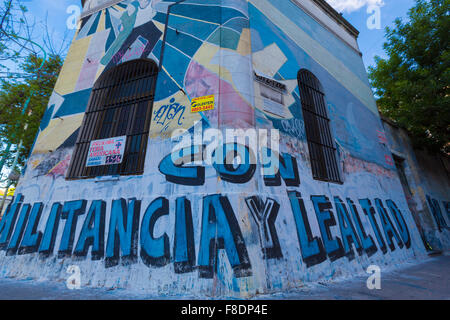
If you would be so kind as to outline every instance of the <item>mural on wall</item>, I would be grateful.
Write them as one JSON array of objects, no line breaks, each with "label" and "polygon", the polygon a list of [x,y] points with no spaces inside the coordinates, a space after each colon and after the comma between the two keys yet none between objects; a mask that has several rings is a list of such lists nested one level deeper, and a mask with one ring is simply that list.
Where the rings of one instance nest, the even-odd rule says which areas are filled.
[{"label": "mural on wall", "polygon": [[[162,136],[169,137],[172,131],[179,128],[188,129],[201,118],[217,124],[220,109],[221,116],[220,125],[233,125],[238,123],[244,127],[253,124],[253,111],[249,85],[242,79],[243,69],[234,61],[240,58],[244,64],[250,59],[249,34],[249,23],[244,4],[240,1],[229,0],[227,5],[221,8],[218,1],[204,1],[181,4],[173,8],[167,31],[163,65],[158,77],[157,91],[153,108],[153,120],[151,126],[151,137]],[[163,34],[165,27],[167,6],[172,2],[157,0],[126,0],[83,18],[78,32],[73,42],[58,80],[41,128],[33,153],[33,168],[39,171],[32,176],[51,175],[56,155],[38,156],[44,154],[50,154],[57,150],[73,147],[93,85],[102,72],[121,63],[134,59],[145,58],[151,59],[158,63],[161,56]],[[218,108],[203,113],[192,113],[185,109],[190,106],[190,99],[206,95],[216,95]],[[71,149],[60,160],[57,172],[67,170]]]},{"label": "mural on wall", "polygon": [[[55,261],[85,263],[87,274],[122,280],[127,271],[135,285],[159,285],[173,289],[195,286],[199,279],[215,279],[232,292],[256,292],[260,283],[272,289],[280,289],[313,279],[315,274],[332,277],[339,270],[358,271],[369,262],[395,262],[415,256],[421,250],[414,224],[407,209],[394,167],[385,156],[390,154],[381,136],[383,129],[363,86],[368,85],[360,56],[338,41],[307,15],[285,0],[274,9],[275,0],[190,0],[173,7],[167,28],[166,43],[162,53],[167,7],[174,1],[152,0],[126,0],[83,18],[57,82],[17,196],[0,223],[0,250],[20,262],[26,254],[31,262],[23,268],[43,263],[52,277]],[[132,59],[152,59],[159,65],[163,58],[157,81],[150,130],[150,140],[143,175],[68,181],[64,179],[93,85],[102,72]],[[280,149],[273,152],[279,163],[275,172],[265,165],[242,162],[251,153],[248,145],[231,144],[232,152],[243,155],[238,166],[219,163],[175,162],[170,135],[178,128],[192,134],[196,123],[202,123],[204,135],[207,128],[245,128],[277,129],[281,132]],[[344,185],[319,182],[312,178],[297,73],[300,68],[311,70],[322,83],[344,178]],[[216,101],[215,109],[203,112],[191,112],[191,99],[212,95]],[[208,146],[196,144],[183,152],[183,159],[191,159],[204,152]],[[338,61],[346,68],[338,80],[332,65]],[[282,23],[268,16],[279,9],[287,19]],[[308,36],[301,42],[290,32],[297,29]],[[290,25],[297,13],[304,19],[297,26]],[[130,271],[133,267],[150,270],[156,274]],[[307,50],[309,45],[318,47],[318,57]],[[188,273],[195,277],[177,277]]]},{"label": "mural on wall", "polygon": [[[202,212],[193,212],[189,196],[177,197],[172,203],[165,196],[154,199],[144,210],[142,199],[114,199],[109,203],[103,200],[76,200],[52,203],[44,208],[43,202],[27,203],[23,194],[18,194],[9,206],[0,224],[0,250],[6,250],[6,256],[38,253],[45,258],[55,255],[59,259],[71,257],[87,258],[89,252],[91,261],[103,260],[105,268],[138,262],[138,256],[143,264],[151,268],[160,268],[173,262],[175,274],[190,273],[197,270],[200,278],[213,278],[217,270],[217,255],[219,249],[223,249],[236,278],[252,276],[252,267],[241,225],[228,196],[224,194],[209,194],[202,196]],[[276,177],[267,173],[263,177],[264,185],[272,187],[287,184],[287,200],[254,195],[244,199],[258,231],[260,243],[260,253],[265,260],[283,259],[283,248],[276,226],[277,219],[293,219],[303,263],[309,268],[328,260],[332,262],[346,257],[350,261],[361,255],[373,256],[378,250],[384,255],[397,250],[407,250],[411,248],[412,240],[409,227],[402,212],[394,201],[377,199],[344,199],[338,196],[314,195],[308,197],[289,189],[301,186],[296,158],[283,153],[280,160],[280,170]],[[159,169],[169,183],[195,187],[205,184],[204,167],[175,165],[170,154],[162,160]],[[243,184],[249,182],[259,172],[254,165],[243,162],[237,170],[225,165],[213,165],[219,175],[231,184]],[[175,223],[172,230],[165,229],[156,231],[158,220],[175,212]],[[306,201],[313,209],[321,236],[312,234],[312,223],[305,206]],[[337,226],[339,237],[330,230]],[[194,233],[194,226],[200,226],[201,230]],[[194,239],[194,234],[200,234],[200,239]],[[237,145],[234,150],[244,150]],[[196,253],[195,243],[200,244]]]},{"label": "mural on wall", "polygon": [[[442,230],[448,228],[448,226],[443,214],[439,201],[427,195],[426,197],[428,205],[434,218],[439,231],[440,232],[444,231]],[[447,202],[443,201],[442,203],[445,211],[443,212],[447,212],[447,216],[449,216],[449,202]]]},{"label": "mural on wall", "polygon": [[[379,134],[383,131],[378,115],[371,110],[370,105],[341,84],[321,65],[309,57],[307,51],[296,41],[285,34],[277,24],[264,15],[265,6],[271,6],[263,1],[247,3],[243,1],[189,1],[173,7],[168,26],[164,51],[161,53],[167,6],[173,2],[157,0],[126,0],[83,18],[78,32],[71,47],[48,108],[33,153],[32,168],[39,171],[30,176],[51,175],[56,178],[62,177],[70,161],[71,148],[75,142],[93,84],[103,71],[131,59],[148,58],[158,62],[164,54],[164,62],[159,74],[153,111],[150,136],[168,138],[175,129],[188,129],[201,118],[211,125],[221,127],[226,126],[246,128],[266,122],[287,136],[301,142],[303,146],[295,151],[303,153],[302,157],[308,159],[306,138],[297,79],[297,72],[301,67],[310,70],[319,78],[323,85],[337,147],[345,173],[365,171],[386,176],[392,175],[393,164],[386,146],[378,141]],[[256,81],[252,71],[282,84],[286,87],[279,102],[264,93],[260,83]],[[216,109],[202,113],[192,113],[186,110],[192,98],[216,94]],[[367,78],[360,66],[355,66],[353,59],[343,58],[342,53],[327,45],[325,49],[338,58],[345,60],[345,65],[362,81]],[[352,50],[340,44],[335,49],[346,51],[353,57]],[[308,29],[312,39],[320,39],[319,35]],[[51,166],[58,157],[56,170]],[[311,24],[318,23],[305,16]]]},{"label": "mural on wall", "polygon": [[[272,121],[274,127],[286,134],[301,140],[306,140],[301,107],[301,100],[297,80],[297,72],[303,68],[310,70],[319,78],[323,87],[336,143],[341,153],[341,158],[345,171],[349,173],[367,171],[385,176],[392,176],[393,162],[389,160],[390,152],[385,143],[380,141],[377,136],[384,131],[378,113],[369,102],[359,97],[355,91],[356,83],[351,88],[343,85],[340,81],[345,75],[340,75],[339,79],[333,76],[327,68],[331,61],[324,65],[317,62],[322,58],[318,50],[312,57],[307,51],[309,46],[323,46],[326,54],[344,64],[357,79],[356,81],[363,82],[366,89],[368,99],[373,99],[363,65],[355,65],[357,53],[342,43],[335,43],[337,39],[331,39],[324,44],[323,27],[312,18],[299,10],[292,2],[265,1],[250,1],[249,8],[249,13],[251,21],[253,61],[255,71],[287,85],[287,92],[284,96],[284,104],[278,104],[278,109],[285,109],[276,115],[272,111],[268,112],[266,105],[268,98],[255,99],[255,107],[262,111],[265,117]],[[297,41],[295,37],[286,35],[288,28],[276,21],[272,21],[265,13],[274,11],[282,15],[287,19],[303,27],[299,33],[308,33],[302,39]],[[286,9],[281,11],[280,6]],[[302,20],[297,16],[301,14]],[[346,58],[342,57],[346,53]]]}]

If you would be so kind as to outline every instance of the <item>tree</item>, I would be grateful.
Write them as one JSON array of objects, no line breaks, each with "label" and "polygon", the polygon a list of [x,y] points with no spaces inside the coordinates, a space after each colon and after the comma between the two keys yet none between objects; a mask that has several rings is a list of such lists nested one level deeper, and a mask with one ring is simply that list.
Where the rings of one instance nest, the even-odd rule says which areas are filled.
[{"label": "tree", "polygon": [[2,2],[2,6],[0,6],[0,77],[17,77],[19,74],[10,71],[11,68],[22,59],[32,53],[36,53],[36,47],[33,43],[27,40],[31,39],[36,23],[29,23],[27,16],[27,8],[16,1],[12,0],[0,0]]},{"label": "tree", "polygon": [[[63,39],[58,39],[49,30],[47,14],[44,21],[37,23],[35,19],[30,22],[27,8],[18,0],[0,0],[0,165],[2,169],[4,164],[11,170],[15,171],[23,166],[25,160],[30,151],[42,117],[44,113],[62,64],[63,58],[68,48],[69,43],[68,39],[69,31],[65,30]],[[21,141],[23,145],[19,155],[18,168],[11,167]],[[33,32],[38,32],[40,40],[34,37]],[[27,104],[26,113],[21,112]],[[6,181],[0,179],[0,184]],[[43,62],[44,56],[46,60],[44,65]]]},{"label": "tree", "polygon": [[409,20],[405,22],[400,19],[396,19],[394,28],[386,28],[386,35],[387,41],[384,45],[384,49],[388,56],[387,60],[376,56],[376,66],[369,68],[369,78],[376,94],[379,98],[377,104],[381,114],[391,119],[410,133],[414,146],[450,155],[450,56],[449,43],[450,17],[450,0],[416,0],[415,6],[408,11]]},{"label": "tree", "polygon": [[[70,31],[66,28],[61,39],[56,36],[54,30],[50,30],[48,23],[48,12],[44,20],[37,22],[35,18],[29,19],[28,9],[17,0],[0,0],[0,78],[9,78],[22,79],[35,76],[17,70],[17,66],[33,54],[35,55],[42,54],[44,49],[47,54],[55,56],[64,56],[67,51],[70,44]],[[42,46],[38,45],[35,41],[42,43]],[[38,36],[34,36],[37,32]]]},{"label": "tree", "polygon": [[[20,66],[20,70],[24,73],[36,75],[32,78],[28,78],[22,81],[14,79],[4,79],[0,80],[0,140],[4,143],[9,142],[17,146],[22,139],[23,145],[20,151],[19,162],[19,166],[23,166],[26,159],[29,154],[36,135],[38,131],[40,123],[46,109],[48,101],[55,85],[56,80],[63,63],[61,56],[49,56],[41,69],[36,72],[39,68],[43,61],[42,57],[31,54]],[[14,157],[14,152],[8,156],[7,165],[11,165]],[[30,97],[30,100],[25,114],[22,114],[23,106]],[[6,155],[4,150],[0,152],[0,158]]]}]

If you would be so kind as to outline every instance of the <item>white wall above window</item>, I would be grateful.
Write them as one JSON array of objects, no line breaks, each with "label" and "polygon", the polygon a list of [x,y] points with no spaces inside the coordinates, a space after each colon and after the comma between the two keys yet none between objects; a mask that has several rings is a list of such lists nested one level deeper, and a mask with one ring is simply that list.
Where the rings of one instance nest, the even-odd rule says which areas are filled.
[{"label": "white wall above window", "polygon": [[121,2],[123,0],[86,0],[84,3],[83,11],[82,13],[82,17],[86,16],[95,12],[101,10],[117,3]]}]

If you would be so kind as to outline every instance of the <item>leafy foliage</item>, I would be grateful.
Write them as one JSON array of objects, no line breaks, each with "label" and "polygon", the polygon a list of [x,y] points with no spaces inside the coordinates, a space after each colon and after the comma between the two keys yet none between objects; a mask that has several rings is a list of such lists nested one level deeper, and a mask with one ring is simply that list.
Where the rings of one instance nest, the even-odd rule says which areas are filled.
[{"label": "leafy foliage", "polygon": [[388,60],[376,56],[376,67],[369,67],[369,77],[376,94],[379,98],[377,102],[380,112],[409,131],[415,147],[422,148],[450,155],[450,62],[449,37],[450,27],[450,0],[416,0],[415,6],[408,11],[409,20],[405,22],[400,19],[395,19],[395,28],[386,28],[386,35],[387,41],[384,45],[384,49],[388,56]]},{"label": "leafy foliage", "polygon": [[[12,79],[8,80],[4,79],[0,81],[0,140],[4,143],[10,142],[15,145],[23,139],[23,146],[20,152],[19,166],[23,165],[30,151],[39,127],[60,70],[63,62],[61,56],[52,56],[48,57],[42,68],[38,70],[44,59],[35,55],[31,55],[19,66],[23,72],[36,75],[32,78],[28,78],[23,81],[19,81]],[[10,154],[7,164],[10,165],[14,156]],[[30,99],[25,113],[22,112],[28,99]],[[0,154],[0,158],[5,155],[4,149]]]}]

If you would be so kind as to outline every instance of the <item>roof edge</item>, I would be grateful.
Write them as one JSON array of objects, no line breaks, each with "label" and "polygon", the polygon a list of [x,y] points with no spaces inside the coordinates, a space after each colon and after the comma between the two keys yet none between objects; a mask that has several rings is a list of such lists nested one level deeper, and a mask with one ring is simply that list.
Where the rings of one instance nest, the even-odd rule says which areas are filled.
[{"label": "roof edge", "polygon": [[[320,7],[330,16],[340,24],[344,26],[345,29],[349,32],[356,38],[358,37],[360,32],[349,22],[339,13],[330,5],[324,0],[312,0]],[[86,0],[81,0],[82,7],[84,7]]]},{"label": "roof edge", "polygon": [[349,22],[329,4],[324,0],[313,0],[313,2],[317,4],[320,8],[324,10],[326,14],[327,14],[340,24],[351,34],[357,39],[360,33],[350,22]]}]

